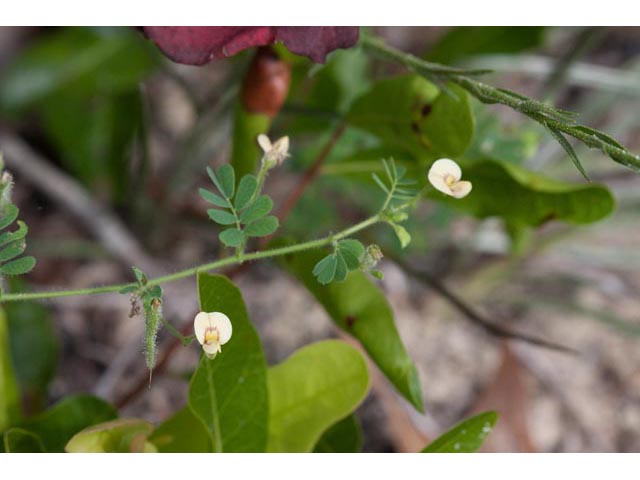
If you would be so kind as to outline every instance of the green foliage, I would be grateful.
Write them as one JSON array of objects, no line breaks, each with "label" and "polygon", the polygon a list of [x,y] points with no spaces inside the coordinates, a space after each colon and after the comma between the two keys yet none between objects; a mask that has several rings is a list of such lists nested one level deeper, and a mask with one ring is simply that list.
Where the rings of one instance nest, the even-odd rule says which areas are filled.
[{"label": "green foliage", "polygon": [[9,330],[11,358],[18,384],[31,413],[41,409],[45,401],[49,384],[55,373],[58,357],[58,340],[48,311],[41,303],[31,302],[8,303],[4,306]]},{"label": "green foliage", "polygon": [[10,353],[11,349],[7,321],[4,311],[0,310],[0,432],[15,424],[19,417],[20,413],[20,397]]},{"label": "green foliage", "polygon": [[361,242],[351,239],[337,242],[333,253],[325,257],[316,264],[312,272],[317,278],[318,282],[324,285],[328,284],[334,281],[342,282],[346,279],[348,272],[356,270],[360,268],[360,263],[365,251],[364,247]]},{"label": "green foliage", "polygon": [[228,247],[236,248],[238,252],[242,251],[247,240],[251,237],[262,237],[270,235],[276,231],[279,225],[277,217],[269,215],[273,207],[273,202],[267,195],[260,195],[261,184],[253,174],[246,174],[241,178],[236,193],[235,186],[235,172],[233,166],[228,164],[219,167],[215,173],[211,168],[207,167],[208,174],[218,191],[219,195],[203,188],[199,190],[203,199],[221,209],[212,208],[207,211],[208,215],[214,222],[224,226],[235,225],[219,233],[219,240]]},{"label": "green foliage", "polygon": [[510,125],[502,125],[496,116],[486,111],[477,113],[476,130],[474,141],[465,154],[465,159],[472,159],[476,160],[488,158],[518,164],[530,158],[535,154],[540,142],[540,135],[539,130],[532,127],[530,123],[516,126]]},{"label": "green foliage", "polygon": [[314,449],[314,453],[357,453],[361,452],[363,443],[362,434],[360,423],[356,415],[353,414],[346,417],[335,424],[331,428],[325,432],[317,443]]},{"label": "green foliage", "polygon": [[135,419],[118,419],[91,426],[79,432],[70,439],[65,448],[67,453],[157,453],[155,446],[147,440],[153,429],[153,425],[145,420]]},{"label": "green foliage", "polygon": [[39,437],[31,432],[20,428],[10,428],[3,434],[4,448],[5,453],[45,453],[44,447]]},{"label": "green foliage", "polygon": [[[28,228],[24,222],[17,220],[17,229],[13,231],[6,231],[0,235],[0,276],[15,276],[27,273],[33,269],[36,262],[34,257],[30,256],[21,256],[26,248],[25,238],[28,232]],[[13,224],[16,220],[20,211],[15,205],[8,203],[0,211],[0,230],[4,230]]]},{"label": "green foliage", "polygon": [[485,26],[483,27],[454,27],[447,31],[431,49],[426,58],[431,61],[449,65],[459,60],[476,55],[489,54],[513,53],[533,48],[541,43],[545,27],[532,26],[528,27],[519,26],[515,27],[505,26]]},{"label": "green foliage", "polygon": [[331,284],[324,286],[319,284],[312,273],[312,266],[318,262],[322,254],[316,251],[296,253],[282,261],[287,270],[303,283],[325,309],[336,325],[359,340],[367,352],[385,375],[402,395],[419,411],[423,411],[423,402],[422,393],[416,368],[403,345],[396,327],[392,311],[382,292],[371,282],[363,272],[352,272],[344,282]]},{"label": "green foliage", "polygon": [[575,224],[592,223],[605,217],[611,213],[614,207],[614,200],[610,192],[603,186],[591,184],[587,185],[579,185],[561,182],[526,170],[516,165],[490,160],[473,162],[470,166],[462,166],[465,179],[473,182],[473,189],[470,195],[462,199],[453,199],[433,190],[428,193],[429,197],[448,204],[480,218],[495,216],[501,217],[509,224],[521,226],[537,226],[549,220],[559,220]]},{"label": "green foliage", "polygon": [[447,86],[447,92],[439,91],[437,87],[418,75],[406,75],[377,81],[369,91],[355,101],[347,115],[348,123],[377,135],[383,145],[400,149],[419,159],[432,159],[440,157],[454,157],[462,155],[473,139],[474,123],[468,94],[462,89],[456,86]]},{"label": "green foliage", "polygon": [[129,186],[129,175],[122,175],[128,168],[127,154],[143,127],[143,109],[139,83],[159,65],[157,51],[147,42],[141,41],[139,34],[129,28],[84,28],[73,27],[60,29],[41,36],[18,57],[0,76],[0,115],[7,116],[35,112],[40,119],[48,139],[57,150],[65,167],[87,184],[124,203]]},{"label": "green foliage", "polygon": [[324,431],[354,410],[366,396],[369,386],[369,377],[366,362],[358,350],[342,341],[334,340],[327,340],[307,346],[297,351],[282,363],[270,368],[268,376],[270,413],[269,420],[269,434],[267,450],[271,452],[310,452]]},{"label": "green foliage", "polygon": [[421,453],[471,453],[475,452],[481,447],[483,442],[497,422],[498,416],[495,412],[485,412],[463,421],[439,437],[423,449]]},{"label": "green foliage", "polygon": [[201,421],[196,418],[189,407],[184,407],[160,425],[148,439],[152,442],[160,453],[205,453],[210,452],[211,448],[208,433]]},{"label": "green foliage", "polygon": [[189,392],[189,406],[195,417],[204,425],[211,443],[211,452],[257,452],[264,451],[267,437],[268,403],[266,363],[259,338],[249,319],[242,296],[237,287],[224,276],[215,276],[200,273],[198,277],[198,288],[201,311],[210,312],[219,311],[230,317],[233,327],[233,336],[215,360],[210,360],[203,354],[199,365],[191,380]]},{"label": "green foliage", "polygon": [[62,453],[66,444],[77,433],[87,427],[117,418],[117,413],[113,407],[102,400],[88,395],[79,395],[77,396],[69,396],[62,400],[46,411],[18,425],[20,427],[30,432],[40,438],[47,453]]}]

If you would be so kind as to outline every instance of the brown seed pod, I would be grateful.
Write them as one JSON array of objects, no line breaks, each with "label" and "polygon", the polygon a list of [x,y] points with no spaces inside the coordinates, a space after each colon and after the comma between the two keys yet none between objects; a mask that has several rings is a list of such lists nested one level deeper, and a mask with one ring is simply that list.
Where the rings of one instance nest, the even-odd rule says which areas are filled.
[{"label": "brown seed pod", "polygon": [[242,104],[245,110],[251,113],[263,114],[271,118],[278,114],[288,95],[291,78],[291,66],[280,59],[277,53],[269,47],[261,47],[257,51],[247,72],[241,94]]}]

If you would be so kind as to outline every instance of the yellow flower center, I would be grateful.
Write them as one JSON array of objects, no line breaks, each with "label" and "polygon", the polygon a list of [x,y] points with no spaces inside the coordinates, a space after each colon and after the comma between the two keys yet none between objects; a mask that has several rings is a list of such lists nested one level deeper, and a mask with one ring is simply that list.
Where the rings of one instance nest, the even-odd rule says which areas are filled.
[{"label": "yellow flower center", "polygon": [[215,328],[210,327],[206,329],[204,339],[204,344],[209,345],[215,343],[219,343],[220,334],[219,333],[218,329],[214,327]]},{"label": "yellow flower center", "polygon": [[450,187],[456,182],[455,178],[453,175],[447,174],[444,178],[445,183]]}]

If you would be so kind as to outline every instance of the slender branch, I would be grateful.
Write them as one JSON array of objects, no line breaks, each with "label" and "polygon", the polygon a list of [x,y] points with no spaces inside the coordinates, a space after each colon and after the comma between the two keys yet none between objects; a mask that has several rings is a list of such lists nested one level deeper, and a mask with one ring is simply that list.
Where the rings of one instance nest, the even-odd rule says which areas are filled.
[{"label": "slender branch", "polygon": [[[148,281],[147,286],[153,286],[171,282],[203,272],[213,271],[228,266],[237,264],[242,262],[275,257],[329,245],[336,241],[349,236],[374,224],[381,221],[381,215],[377,214],[357,224],[338,233],[314,240],[294,245],[254,252],[243,255],[242,260],[235,257],[229,257],[180,271],[175,273],[153,278]],[[45,292],[5,294],[0,298],[0,302],[6,302],[32,300],[83,295],[112,293],[137,284],[133,283],[111,285],[92,288]]]},{"label": "slender branch", "polygon": [[569,354],[579,354],[579,352],[569,347],[557,344],[532,336],[510,331],[489,321],[446,287],[443,283],[425,271],[418,270],[399,259],[394,256],[393,260],[400,268],[422,283],[436,292],[444,298],[471,322],[479,326],[491,335],[502,338],[520,341],[533,345]]},{"label": "slender branch", "polygon": [[[403,64],[408,68],[441,85],[447,80],[461,87],[484,104],[499,104],[507,106],[527,116],[551,130],[556,130],[579,140],[589,147],[599,149],[615,161],[640,173],[640,156],[630,153],[613,139],[602,133],[581,125],[576,124],[573,119],[576,115],[572,112],[568,112],[516,93],[490,86],[471,77],[469,72],[463,73],[454,72],[443,66],[430,63],[412,55],[396,49],[386,44],[381,39],[365,36],[360,40],[365,49],[384,58]],[[479,71],[470,71],[475,75]]]}]

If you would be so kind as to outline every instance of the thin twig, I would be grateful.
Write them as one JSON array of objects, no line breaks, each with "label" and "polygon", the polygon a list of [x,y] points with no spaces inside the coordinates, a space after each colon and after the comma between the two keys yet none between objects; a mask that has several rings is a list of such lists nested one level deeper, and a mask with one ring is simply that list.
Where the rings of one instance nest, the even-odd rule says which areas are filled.
[{"label": "thin twig", "polygon": [[400,268],[425,285],[433,290],[445,299],[471,322],[479,326],[488,333],[496,337],[520,341],[552,350],[575,355],[580,354],[577,350],[532,336],[511,331],[493,323],[479,313],[459,297],[452,292],[441,282],[430,274],[422,270],[418,270],[399,259],[394,257],[393,260]]}]

